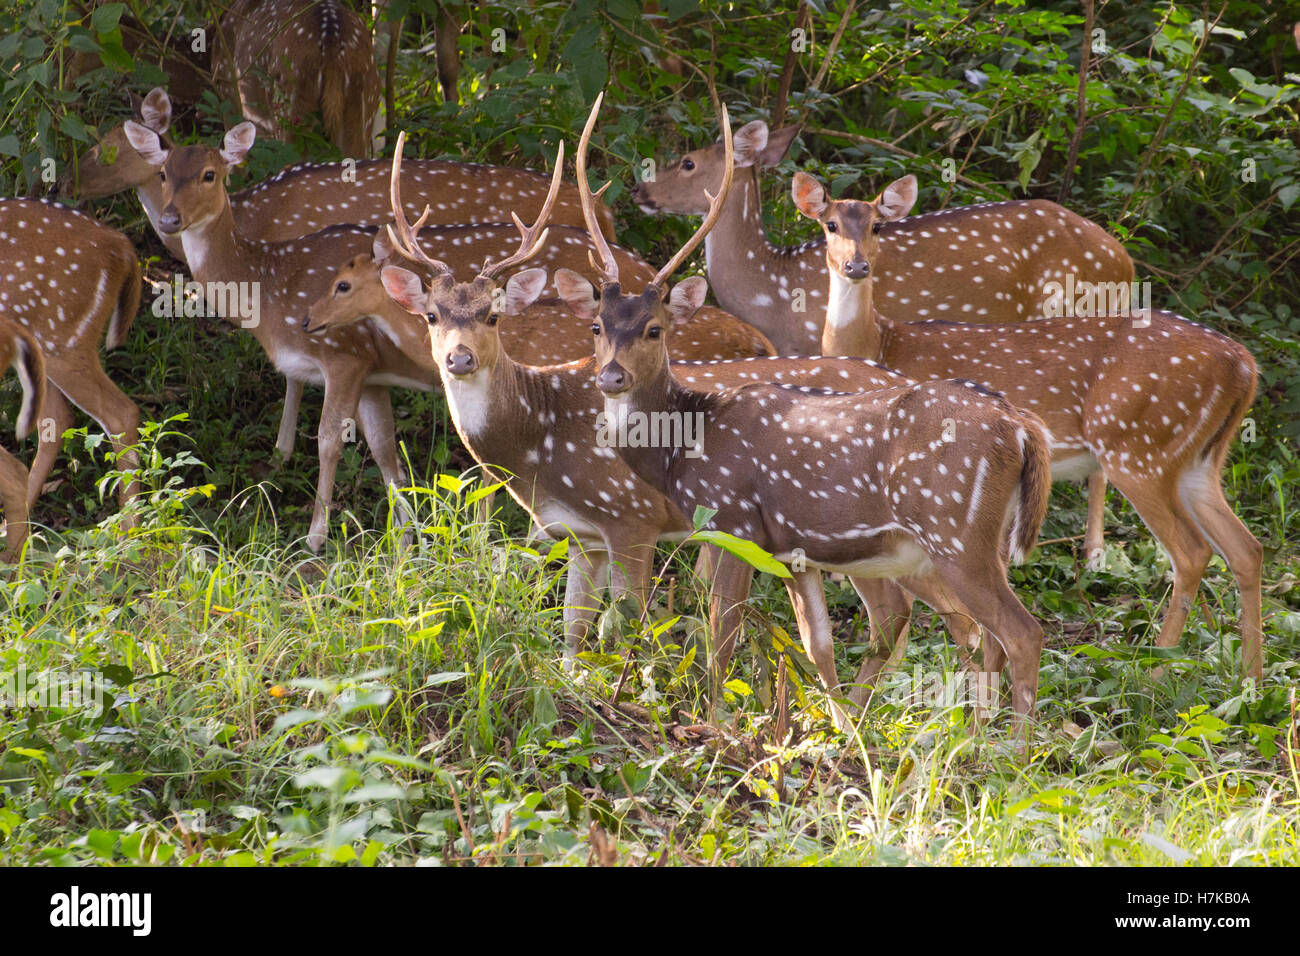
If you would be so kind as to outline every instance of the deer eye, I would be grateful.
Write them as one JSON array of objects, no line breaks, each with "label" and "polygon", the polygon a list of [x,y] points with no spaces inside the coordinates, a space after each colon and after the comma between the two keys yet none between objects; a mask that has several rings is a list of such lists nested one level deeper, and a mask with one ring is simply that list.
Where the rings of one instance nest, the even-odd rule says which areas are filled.
[{"label": "deer eye", "polygon": [[203,181],[209,183],[215,181],[215,170],[208,170],[204,172]]},{"label": "deer eye", "polygon": [[425,314],[428,324],[435,324],[437,320],[437,315],[433,312],[426,312]]},{"label": "deer eye", "polygon": [[693,171],[695,168],[695,164],[690,158],[684,158],[681,162],[681,168],[686,171]]},{"label": "deer eye", "polygon": [[165,172],[161,171],[160,170],[159,175],[160,181],[164,183],[167,181]]},{"label": "deer eye", "polygon": [[495,313],[491,313],[487,316],[486,323],[489,327],[497,325],[499,316]]},{"label": "deer eye", "polygon": [[592,323],[591,329],[592,335],[599,336],[601,333],[601,327],[599,323]]},{"label": "deer eye", "polygon": [[658,326],[653,326],[647,332],[647,338],[654,340],[659,339],[662,333],[662,327]]},{"label": "deer eye", "polygon": [[834,221],[826,222],[826,230],[830,233],[838,233],[838,226]]},{"label": "deer eye", "polygon": [[873,223],[871,231],[873,235],[878,235],[881,231],[883,223],[878,221]]},{"label": "deer eye", "polygon": [[337,283],[335,288],[336,294],[341,294],[349,292],[351,289],[350,282],[342,281]]}]

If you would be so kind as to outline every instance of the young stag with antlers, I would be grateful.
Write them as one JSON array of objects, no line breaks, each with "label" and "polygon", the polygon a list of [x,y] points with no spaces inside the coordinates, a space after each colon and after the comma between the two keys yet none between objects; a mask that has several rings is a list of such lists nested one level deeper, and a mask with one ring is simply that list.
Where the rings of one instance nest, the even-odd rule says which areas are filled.
[{"label": "young stag with antlers", "polygon": [[[6,318],[0,317],[0,367],[12,367],[20,380],[23,396],[15,428],[17,438],[24,438],[32,429],[45,396],[46,380],[44,361],[40,350],[31,332]],[[6,525],[6,549],[0,557],[0,563],[12,563],[18,558],[29,535],[27,493],[29,473],[25,465],[7,450],[0,448],[0,501],[3,505]]]},{"label": "young stag with antlers", "polygon": [[[389,219],[389,162],[382,160],[362,160],[355,163],[307,163],[293,166],[260,183],[229,195],[237,232],[248,239],[282,241],[304,236],[332,225],[350,224],[382,227]],[[445,161],[413,159],[403,164],[403,187],[412,204],[410,214],[415,215],[427,198],[430,211],[426,226],[475,223],[509,224],[511,211],[533,218],[547,194],[549,179],[533,170]],[[73,179],[61,188],[77,200],[94,200],[134,188],[155,230],[172,255],[185,262],[184,246],[178,237],[159,229],[159,216],[164,205],[158,167],[144,159],[127,138],[124,120],[103,136],[95,147],[81,157]],[[164,138],[172,119],[171,103],[165,91],[155,87],[139,104],[135,122]],[[553,210],[554,224],[586,228],[575,187],[564,183]],[[613,214],[602,203],[599,220],[606,236],[614,237]]]},{"label": "young stag with antlers", "polygon": [[800,212],[822,224],[830,283],[822,352],[871,358],[917,380],[966,377],[1001,392],[1018,406],[1041,417],[1051,432],[1054,477],[1077,478],[1098,470],[1126,496],[1170,557],[1174,575],[1173,599],[1156,640],[1160,648],[1176,645],[1212,552],[1223,555],[1241,590],[1242,667],[1247,675],[1262,677],[1261,547],[1224,499],[1220,476],[1228,451],[1256,391],[1256,364],[1248,350],[1227,337],[1166,311],[1134,310],[1128,315],[1044,319],[1030,324],[970,325],[943,321],[901,322],[882,317],[874,308],[873,285],[880,245],[876,224],[904,215],[916,199],[916,180],[911,175],[892,183],[874,201],[828,200],[820,182],[797,172],[791,190]]},{"label": "young stag with antlers", "polygon": [[[1054,297],[1050,283],[1064,284],[1069,276],[1118,296],[1126,296],[1134,279],[1134,265],[1122,245],[1096,224],[1050,201],[1026,200],[957,207],[881,224],[878,299],[906,321],[940,318],[961,322],[1013,322],[1044,317]],[[758,119],[736,130],[731,152],[735,181],[714,231],[705,240],[708,280],[721,307],[753,324],[772,340],[780,354],[819,354],[825,307],[825,243],[821,238],[795,246],[775,246],[767,240],[762,221],[759,170],[781,162],[800,128],[788,127],[772,132]],[[715,194],[725,172],[722,142],[688,153],[634,188],[633,197],[645,212],[702,215],[709,207],[705,194]],[[1103,548],[1105,483],[1099,472],[1090,482],[1084,553],[1092,557]]]},{"label": "young stag with antlers", "polygon": [[732,175],[729,123],[724,115],[725,172],[701,227],[639,295],[623,294],[616,261],[602,252],[603,279],[595,324],[597,375],[608,418],[703,416],[703,435],[693,448],[619,447],[618,453],[635,473],[687,513],[702,505],[717,511],[710,525],[752,541],[794,566],[787,584],[805,647],[830,695],[836,726],[845,727],[848,719],[840,704],[820,569],[899,580],[928,579],[937,590],[948,590],[987,632],[983,668],[994,674],[1010,661],[1013,707],[1023,716],[1035,705],[1041,629],[1006,583],[1006,562],[1031,550],[1047,506],[1047,450],[1042,430],[996,395],[964,382],[910,384],[860,393],[777,385],[752,385],[716,394],[688,387],[671,375],[664,340],[668,280],[720,218]]},{"label": "young stag with antlers", "polygon": [[[0,199],[0,311],[33,334],[44,356],[47,379],[56,387],[46,390],[39,414],[39,446],[28,480],[27,507],[33,509],[62,446],[63,434],[73,423],[73,404],[94,418],[109,436],[121,470],[135,469],[139,463],[134,451],[125,450],[138,441],[138,408],[107,376],[100,362],[99,345],[102,338],[110,350],[123,343],[139,308],[142,273],[133,246],[126,236],[78,212],[48,201]],[[118,486],[121,506],[138,493],[138,483],[132,479]]]}]

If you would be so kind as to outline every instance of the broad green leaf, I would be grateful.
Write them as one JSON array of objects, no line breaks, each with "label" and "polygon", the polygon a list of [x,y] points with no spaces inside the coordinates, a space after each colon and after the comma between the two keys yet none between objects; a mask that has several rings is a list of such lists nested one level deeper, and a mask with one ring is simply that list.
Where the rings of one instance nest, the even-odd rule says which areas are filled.
[{"label": "broad green leaf", "polygon": [[727,532],[706,530],[694,532],[693,539],[714,544],[744,561],[759,571],[785,578],[793,577],[788,568],[755,543],[747,541]]}]

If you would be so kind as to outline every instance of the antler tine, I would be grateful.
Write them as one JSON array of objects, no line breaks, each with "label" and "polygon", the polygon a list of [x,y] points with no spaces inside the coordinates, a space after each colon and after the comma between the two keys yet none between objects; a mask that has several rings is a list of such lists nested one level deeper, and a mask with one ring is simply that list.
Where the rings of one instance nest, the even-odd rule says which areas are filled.
[{"label": "antler tine", "polygon": [[521,235],[520,247],[514,255],[495,263],[485,263],[480,273],[484,278],[493,278],[512,266],[522,263],[535,256],[544,243],[548,233],[547,225],[562,182],[564,151],[564,144],[561,139],[558,147],[553,177],[548,194],[541,210],[531,227],[526,227],[517,212],[512,211],[511,216]]},{"label": "antler tine", "polygon": [[725,153],[723,179],[716,197],[705,190],[705,194],[709,201],[709,210],[702,224],[690,239],[656,275],[650,284],[660,287],[695,250],[720,218],[723,204],[731,186],[734,170],[733,165],[734,147],[728,113],[724,105],[721,110],[721,124]]},{"label": "antler tine", "polygon": [[419,245],[418,236],[419,231],[432,213],[428,204],[413,228],[409,225],[402,205],[400,185],[400,171],[406,131],[402,130],[398,135],[391,174],[390,193],[394,224],[388,226],[388,234],[396,251],[408,259],[426,265],[437,275],[452,272],[446,263],[429,257]]},{"label": "antler tine", "polygon": [[605,184],[593,195],[590,190],[587,176],[586,159],[589,142],[603,99],[603,90],[596,98],[580,140],[575,160],[576,177],[584,219],[593,244],[602,264],[600,268],[605,283],[619,283],[618,265],[601,230],[594,203],[603,195],[610,183]]}]

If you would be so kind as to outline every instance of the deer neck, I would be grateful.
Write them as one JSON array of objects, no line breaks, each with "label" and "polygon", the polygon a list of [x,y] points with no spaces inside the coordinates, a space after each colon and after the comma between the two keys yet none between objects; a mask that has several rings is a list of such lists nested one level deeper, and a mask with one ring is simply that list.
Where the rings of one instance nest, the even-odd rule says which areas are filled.
[{"label": "deer neck", "polygon": [[403,309],[386,296],[386,305],[379,310],[361,317],[370,320],[383,336],[407,358],[425,371],[436,371],[436,364],[431,353],[427,321]]},{"label": "deer neck", "polygon": [[720,306],[762,331],[775,345],[779,354],[817,354],[821,329],[820,312],[825,279],[821,245],[816,242],[793,247],[778,247],[768,241],[762,222],[758,172],[756,166],[737,170],[717,224],[704,239],[709,283]]},{"label": "deer neck", "polygon": [[[624,395],[605,398],[605,426],[617,435],[627,435],[632,433],[636,416],[642,416],[643,421],[656,414],[680,412],[690,404],[690,394],[671,378],[666,360],[658,372]],[[673,461],[682,449],[652,446],[646,443],[618,440],[616,444],[619,456],[634,473],[658,492],[667,495]]]},{"label": "deer neck", "polygon": [[500,351],[496,363],[468,377],[454,377],[438,362],[443,388],[454,424],[463,441],[477,460],[489,466],[496,465],[516,475],[527,475],[536,469],[536,461],[529,458],[529,452],[542,447],[550,426],[566,411],[557,407],[563,403],[563,393],[544,381],[538,371],[517,364]]},{"label": "deer neck", "polygon": [[862,358],[879,361],[882,355],[887,324],[874,309],[872,292],[873,282],[869,279],[854,283],[844,279],[835,269],[828,269],[830,277],[829,295],[821,340],[821,355]]},{"label": "deer neck", "polygon": [[259,271],[259,260],[247,242],[237,235],[228,199],[220,212],[204,222],[186,229],[180,234],[187,262],[194,279],[201,283],[235,280],[251,280],[257,278]]}]

